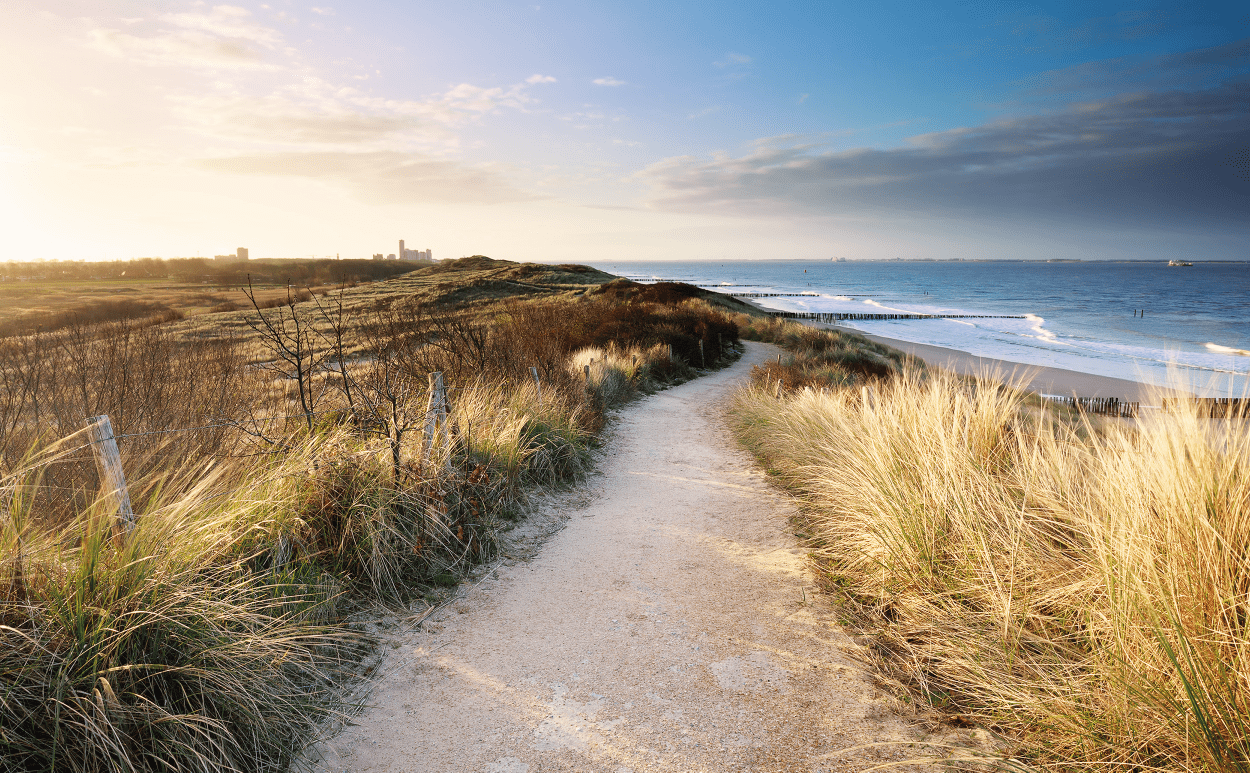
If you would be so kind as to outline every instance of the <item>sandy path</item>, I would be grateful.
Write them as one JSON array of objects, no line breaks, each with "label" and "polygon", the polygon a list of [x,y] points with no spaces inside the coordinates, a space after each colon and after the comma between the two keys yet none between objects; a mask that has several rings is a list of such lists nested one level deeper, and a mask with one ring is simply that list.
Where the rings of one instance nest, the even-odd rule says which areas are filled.
[{"label": "sandy path", "polygon": [[547,518],[568,517],[567,524],[528,561],[507,562],[466,596],[410,633],[392,633],[377,685],[354,724],[320,747],[320,767],[327,770],[534,773],[552,771],[852,771],[922,752],[918,748],[891,747],[840,754],[837,750],[878,741],[916,739],[919,732],[894,716],[864,670],[846,655],[857,650],[816,598],[787,521],[793,506],[771,488],[723,427],[723,400],[751,367],[777,350],[749,343],[744,360],[725,370],[650,397],[620,412],[596,473],[574,494],[553,501]]}]

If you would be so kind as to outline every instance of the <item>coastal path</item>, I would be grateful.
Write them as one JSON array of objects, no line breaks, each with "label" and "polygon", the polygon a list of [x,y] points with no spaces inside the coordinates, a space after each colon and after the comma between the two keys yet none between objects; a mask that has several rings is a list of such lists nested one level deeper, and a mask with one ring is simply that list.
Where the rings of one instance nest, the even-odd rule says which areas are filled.
[{"label": "coastal path", "polygon": [[795,513],[789,498],[775,491],[724,426],[725,400],[755,365],[777,354],[772,346],[747,342],[746,356],[728,368],[635,402],[615,417],[595,473],[569,492],[550,497],[530,521],[562,525],[524,556],[525,540],[513,537],[502,563],[483,570],[459,599],[415,627],[392,621],[366,708],[346,728],[314,749],[316,767],[332,771],[513,773],[687,771],[845,771],[924,756],[919,726],[899,718],[859,661],[859,648],[836,624],[835,615],[816,591],[788,521]]}]

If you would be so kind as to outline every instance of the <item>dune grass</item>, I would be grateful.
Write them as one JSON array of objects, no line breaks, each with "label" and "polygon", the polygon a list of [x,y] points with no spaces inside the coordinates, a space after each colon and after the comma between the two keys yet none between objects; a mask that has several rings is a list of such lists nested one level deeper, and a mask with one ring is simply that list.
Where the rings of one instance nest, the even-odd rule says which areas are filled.
[{"label": "dune grass", "polygon": [[[3,404],[0,475],[0,771],[281,771],[289,767],[326,718],[339,711],[367,639],[348,623],[352,614],[441,598],[469,568],[496,555],[499,535],[535,488],[570,482],[586,469],[607,411],[642,393],[696,374],[680,358],[670,361],[668,340],[690,349],[732,323],[703,306],[621,308],[621,302],[601,299],[567,304],[511,305],[486,313],[396,311],[355,320],[369,346],[364,357],[338,359],[333,338],[274,338],[275,347],[301,345],[295,369],[257,368],[228,345],[178,346],[160,327],[131,328],[114,324],[42,341],[8,339],[0,367],[6,384],[26,385]],[[107,499],[98,500],[84,433],[62,431],[96,413],[113,413],[139,525],[125,533]],[[447,433],[424,434],[428,371],[443,370],[448,389]],[[133,377],[122,389],[107,378],[120,362]],[[621,318],[647,321],[623,336]],[[296,306],[277,309],[294,326]],[[234,412],[198,415],[219,403]],[[277,414],[276,423],[249,418]],[[541,391],[529,371],[541,371]]]},{"label": "dune grass", "polygon": [[778,399],[760,383],[738,394],[733,414],[737,433],[806,504],[803,527],[820,574],[858,628],[870,635],[884,671],[953,719],[988,727],[1005,738],[1008,755],[1041,770],[1250,771],[1250,445],[1248,434],[1182,411],[1093,425],[1039,408],[990,377],[967,381],[945,374],[912,370],[877,384],[869,400],[862,389],[798,389]]},{"label": "dune grass", "polygon": [[153,498],[133,532],[122,534],[100,502],[57,530],[42,528],[25,495],[40,460],[35,458],[32,471],[0,481],[6,506],[0,534],[0,726],[0,756],[5,770],[117,771],[169,768],[200,771],[285,769],[301,741],[334,706],[333,694],[339,635],[329,628],[340,586],[333,577],[302,561],[278,567],[271,554],[276,538],[296,516],[289,504],[299,494],[288,474],[294,458],[233,490],[228,498],[211,494],[226,479],[222,472],[208,472],[180,496],[169,501]]},{"label": "dune grass", "polygon": [[364,641],[340,625],[342,604],[356,607],[370,599],[399,604],[460,576],[474,564],[493,557],[501,524],[522,494],[522,486],[568,480],[587,466],[592,435],[577,420],[584,407],[555,392],[540,401],[534,389],[485,383],[468,387],[452,402],[453,435],[424,456],[421,435],[411,434],[399,480],[394,475],[390,445],[339,424],[289,439],[286,452],[204,469],[166,468],[167,481],[134,481],[135,488],[155,492],[147,502],[137,503],[138,527],[126,534],[102,500],[52,529],[28,506],[43,456],[0,482],[6,508],[0,534],[0,757],[4,770],[154,770],[170,764],[186,770],[285,770],[322,720],[338,709],[338,689]]}]

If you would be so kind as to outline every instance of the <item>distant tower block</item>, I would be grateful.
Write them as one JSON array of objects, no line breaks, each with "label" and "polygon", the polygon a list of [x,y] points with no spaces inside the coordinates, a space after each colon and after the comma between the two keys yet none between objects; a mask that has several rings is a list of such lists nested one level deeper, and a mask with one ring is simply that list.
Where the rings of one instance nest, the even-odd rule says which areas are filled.
[{"label": "distant tower block", "polygon": [[247,261],[249,258],[249,253],[248,248],[243,247],[239,247],[236,251],[237,260],[242,261]]},{"label": "distant tower block", "polygon": [[397,256],[399,260],[406,260],[407,256],[405,246],[405,240],[400,239],[398,243],[398,249]]}]

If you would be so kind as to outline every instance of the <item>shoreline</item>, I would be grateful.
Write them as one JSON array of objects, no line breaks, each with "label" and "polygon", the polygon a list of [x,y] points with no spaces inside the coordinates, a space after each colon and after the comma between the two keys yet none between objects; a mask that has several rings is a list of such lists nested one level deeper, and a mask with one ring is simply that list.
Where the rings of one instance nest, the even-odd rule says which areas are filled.
[{"label": "shoreline", "polygon": [[[889,338],[834,324],[815,322],[811,320],[792,320],[815,327],[854,334],[896,349],[924,361],[927,365],[948,369],[960,375],[975,375],[988,373],[1015,387],[1028,391],[1052,395],[1087,397],[1117,397],[1123,401],[1144,403],[1164,393],[1175,393],[1177,390],[1132,380],[1092,374],[1049,366],[1033,365],[977,355],[961,350]],[[738,299],[766,313],[776,311],[744,298]]]},{"label": "shoreline", "polygon": [[1032,365],[976,355],[965,351],[893,339],[832,325],[820,325],[823,327],[856,334],[914,356],[931,366],[944,368],[960,375],[975,375],[988,373],[1017,388],[1041,394],[1086,397],[1117,397],[1123,401],[1147,403],[1162,393],[1177,391],[1146,383],[1047,366]]}]

